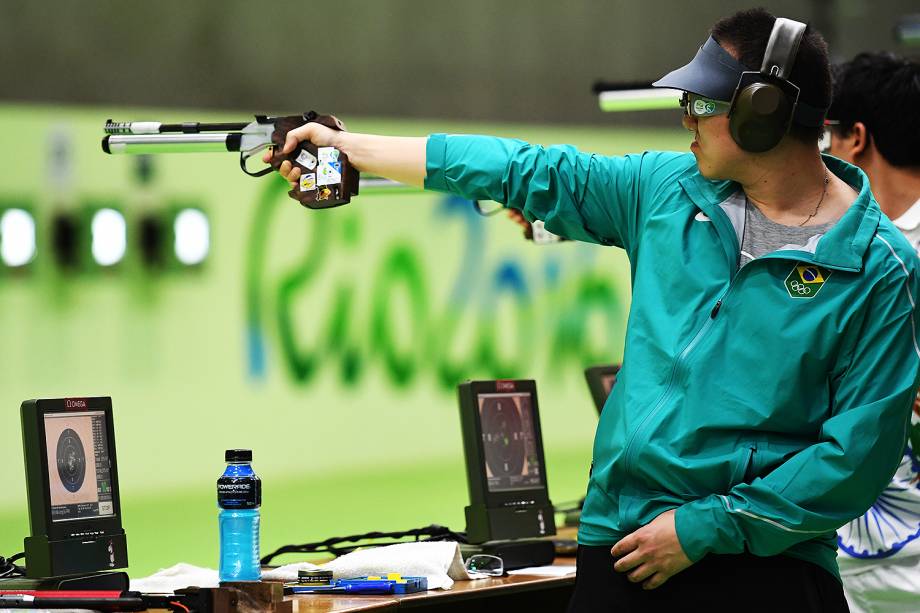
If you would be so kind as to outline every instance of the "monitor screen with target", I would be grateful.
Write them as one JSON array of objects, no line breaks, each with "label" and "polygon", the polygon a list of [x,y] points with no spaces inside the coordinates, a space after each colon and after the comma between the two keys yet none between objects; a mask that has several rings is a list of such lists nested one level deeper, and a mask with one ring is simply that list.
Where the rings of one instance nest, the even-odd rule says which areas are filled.
[{"label": "monitor screen with target", "polygon": [[540,424],[536,385],[533,380],[466,381],[459,386],[459,402],[470,502],[467,512],[467,530],[486,538],[517,538],[554,534],[552,503],[549,498]]},{"label": "monitor screen with target", "polygon": [[105,413],[101,411],[86,411],[79,414],[55,413],[45,413],[44,418],[51,520],[57,522],[113,515],[112,481],[107,439]]},{"label": "monitor screen with target", "polygon": [[23,402],[21,409],[23,444],[31,536],[25,539],[26,569],[29,577],[47,577],[127,567],[125,536],[121,523],[111,397],[88,397],[31,400]]},{"label": "monitor screen with target", "polygon": [[477,397],[479,417],[488,491],[493,492],[534,489],[541,487],[542,463],[538,457],[532,398],[530,392],[481,393]]}]

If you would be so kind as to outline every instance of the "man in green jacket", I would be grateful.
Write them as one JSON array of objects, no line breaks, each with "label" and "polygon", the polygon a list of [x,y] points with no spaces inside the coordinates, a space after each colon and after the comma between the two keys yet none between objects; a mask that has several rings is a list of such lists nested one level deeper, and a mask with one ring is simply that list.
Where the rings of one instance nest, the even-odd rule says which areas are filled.
[{"label": "man in green jacket", "polygon": [[[650,152],[613,158],[583,153],[570,146],[541,147],[509,139],[436,134],[426,138],[399,138],[336,132],[312,123],[290,133],[283,151],[292,151],[299,140],[340,148],[358,169],[429,189],[500,202],[566,238],[623,248],[630,259],[633,291],[622,370],[597,426],[591,474],[579,532],[578,574],[570,611],[633,610],[643,607],[770,608],[822,611],[846,610],[835,558],[836,529],[868,508],[896,470],[903,449],[920,363],[915,327],[915,297],[920,295],[916,256],[896,228],[881,215],[864,174],[855,167],[819,153],[817,143],[831,91],[826,47],[819,34],[755,9],[720,20],[691,63],[665,77],[658,84],[686,91],[684,125],[695,134],[690,153]],[[301,171],[285,162],[279,172],[296,186]],[[758,81],[777,84],[784,96],[760,92]],[[774,110],[785,104],[785,119],[777,123]]]}]

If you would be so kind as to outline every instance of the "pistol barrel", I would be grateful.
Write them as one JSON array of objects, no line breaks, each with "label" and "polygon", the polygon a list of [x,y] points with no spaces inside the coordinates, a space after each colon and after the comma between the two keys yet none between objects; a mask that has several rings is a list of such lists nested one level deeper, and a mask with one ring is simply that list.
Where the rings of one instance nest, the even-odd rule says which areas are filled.
[{"label": "pistol barrel", "polygon": [[216,152],[239,151],[240,141],[240,134],[224,133],[210,133],[206,134],[164,134],[126,135],[114,134],[106,135],[102,141],[102,149],[107,153],[147,154],[155,153],[200,152]]}]

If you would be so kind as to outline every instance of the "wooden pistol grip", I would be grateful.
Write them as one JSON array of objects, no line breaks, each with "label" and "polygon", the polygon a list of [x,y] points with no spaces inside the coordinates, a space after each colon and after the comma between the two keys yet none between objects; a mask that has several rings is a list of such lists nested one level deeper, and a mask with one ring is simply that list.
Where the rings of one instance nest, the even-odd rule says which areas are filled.
[{"label": "wooden pistol grip", "polygon": [[344,124],[333,115],[319,115],[312,111],[301,116],[292,116],[282,117],[275,120],[275,129],[272,135],[273,151],[270,165],[277,170],[286,159],[300,169],[301,173],[298,185],[288,192],[289,196],[307,208],[316,209],[331,208],[349,203],[352,196],[358,195],[359,173],[349,162],[346,154],[333,147],[318,147],[309,141],[302,141],[289,155],[281,153],[288,132],[309,122],[316,122],[335,130],[345,130]]}]

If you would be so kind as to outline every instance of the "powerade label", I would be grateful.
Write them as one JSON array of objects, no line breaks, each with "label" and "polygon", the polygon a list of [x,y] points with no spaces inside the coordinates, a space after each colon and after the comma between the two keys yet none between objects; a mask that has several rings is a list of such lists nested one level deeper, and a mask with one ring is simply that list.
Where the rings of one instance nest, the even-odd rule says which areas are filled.
[{"label": "powerade label", "polygon": [[257,476],[235,477],[222,477],[217,480],[217,490],[218,506],[225,509],[251,509],[258,508],[261,504],[261,481]]}]

